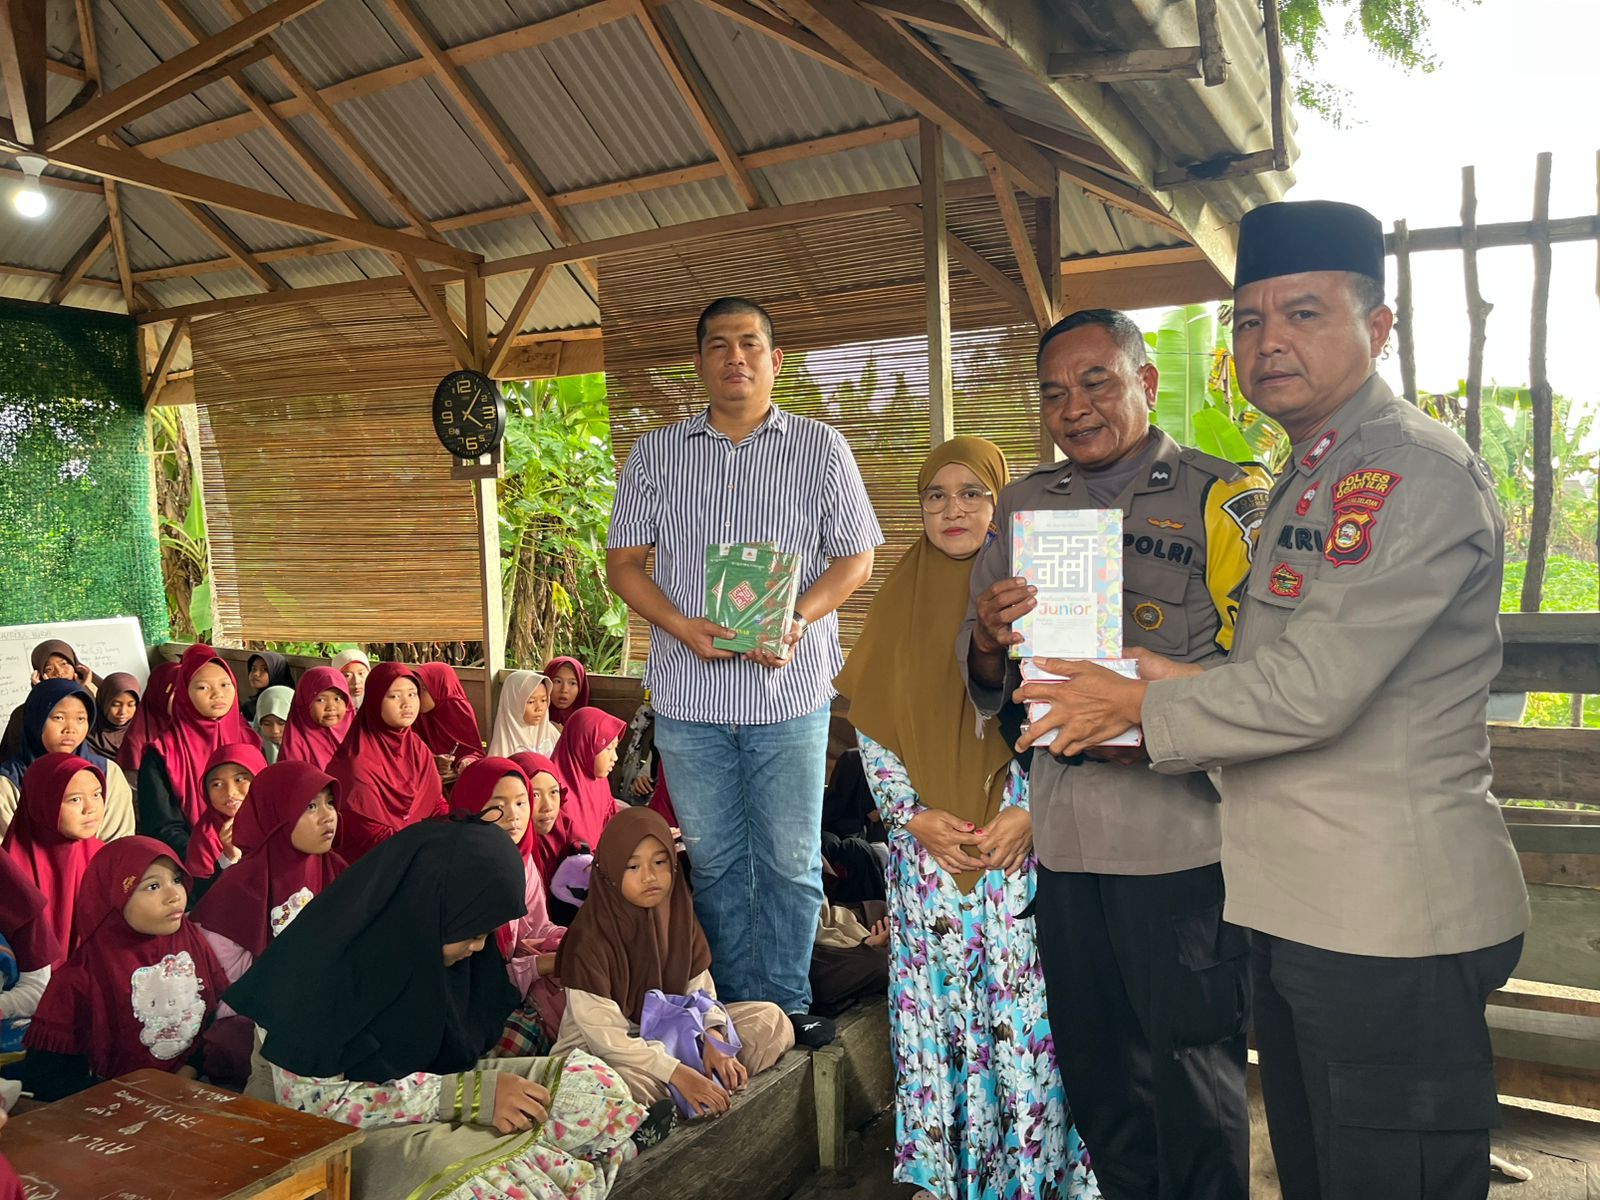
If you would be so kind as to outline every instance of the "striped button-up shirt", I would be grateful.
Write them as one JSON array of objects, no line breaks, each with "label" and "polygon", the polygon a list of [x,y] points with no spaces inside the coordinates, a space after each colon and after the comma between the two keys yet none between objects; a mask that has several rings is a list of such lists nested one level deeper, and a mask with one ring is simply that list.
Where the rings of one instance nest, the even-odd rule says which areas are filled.
[{"label": "striped button-up shirt", "polygon": [[[825,571],[829,559],[869,552],[884,540],[847,440],[829,425],[773,407],[762,423],[738,444],[709,425],[709,409],[689,419],[645,433],[633,447],[620,477],[608,535],[607,548],[655,546],[653,579],[673,605],[688,618],[705,613],[705,552],[709,545],[767,541],[801,558],[800,594]],[[836,615],[830,614],[810,624],[791,661],[777,670],[738,658],[705,662],[677,638],[653,627],[644,682],[656,710],[669,718],[720,724],[768,724],[810,713],[833,698],[832,680],[842,666]]]}]

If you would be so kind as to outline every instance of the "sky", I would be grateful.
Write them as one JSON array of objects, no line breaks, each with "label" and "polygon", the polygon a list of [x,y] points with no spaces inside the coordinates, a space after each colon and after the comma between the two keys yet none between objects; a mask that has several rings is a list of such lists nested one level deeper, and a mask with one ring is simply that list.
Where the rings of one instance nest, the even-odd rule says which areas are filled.
[{"label": "sky", "polygon": [[[1596,152],[1600,150],[1600,90],[1594,55],[1600,43],[1600,0],[1486,0],[1457,7],[1446,0],[1428,0],[1430,49],[1440,65],[1431,73],[1407,73],[1371,53],[1360,36],[1332,30],[1315,69],[1318,76],[1350,90],[1344,129],[1310,113],[1298,112],[1296,184],[1287,198],[1354,201],[1376,214],[1387,228],[1403,218],[1411,229],[1460,225],[1461,166],[1475,166],[1479,224],[1531,218],[1536,153],[1553,152],[1551,218],[1588,215],[1597,212]],[[1549,372],[1554,390],[1600,411],[1600,299],[1596,296],[1597,243],[1560,243],[1553,248]],[[1440,251],[1412,256],[1419,388],[1428,391],[1453,390],[1466,371],[1468,329],[1460,252]],[[1529,247],[1481,251],[1480,290],[1490,303],[1484,381],[1523,385],[1528,379],[1529,325],[1533,270]],[[1380,371],[1399,389],[1399,360],[1392,344]],[[1389,296],[1394,296],[1393,262],[1390,258]]]}]

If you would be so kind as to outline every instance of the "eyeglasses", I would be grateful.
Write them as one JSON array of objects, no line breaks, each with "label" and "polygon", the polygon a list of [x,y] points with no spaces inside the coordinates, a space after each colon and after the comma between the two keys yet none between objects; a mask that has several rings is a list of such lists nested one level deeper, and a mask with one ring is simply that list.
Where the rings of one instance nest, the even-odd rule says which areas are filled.
[{"label": "eyeglasses", "polygon": [[927,489],[919,493],[922,511],[931,513],[945,510],[953,499],[960,509],[971,511],[994,497],[991,491],[973,486],[959,488],[954,492],[948,492],[936,487]]}]

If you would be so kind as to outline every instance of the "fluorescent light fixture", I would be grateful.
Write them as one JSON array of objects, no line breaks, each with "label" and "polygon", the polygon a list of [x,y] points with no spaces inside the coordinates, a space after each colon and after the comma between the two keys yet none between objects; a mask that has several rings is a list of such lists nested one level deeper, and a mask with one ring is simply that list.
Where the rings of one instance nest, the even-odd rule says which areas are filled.
[{"label": "fluorescent light fixture", "polygon": [[40,175],[47,162],[44,158],[29,154],[18,154],[16,159],[26,178],[23,184],[13,195],[13,204],[18,213],[26,218],[36,219],[44,215],[50,205],[40,184]]}]

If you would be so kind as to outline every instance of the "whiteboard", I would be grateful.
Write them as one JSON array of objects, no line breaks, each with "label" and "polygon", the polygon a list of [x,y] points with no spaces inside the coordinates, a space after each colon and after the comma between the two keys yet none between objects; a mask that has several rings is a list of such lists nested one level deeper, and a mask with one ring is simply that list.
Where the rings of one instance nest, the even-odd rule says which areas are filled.
[{"label": "whiteboard", "polygon": [[143,687],[149,675],[149,661],[138,618],[129,616],[112,618],[15,626],[0,626],[0,723],[25,699],[32,685],[31,650],[40,642],[50,639],[60,639],[72,646],[81,661],[101,678],[119,670],[134,675]]}]

